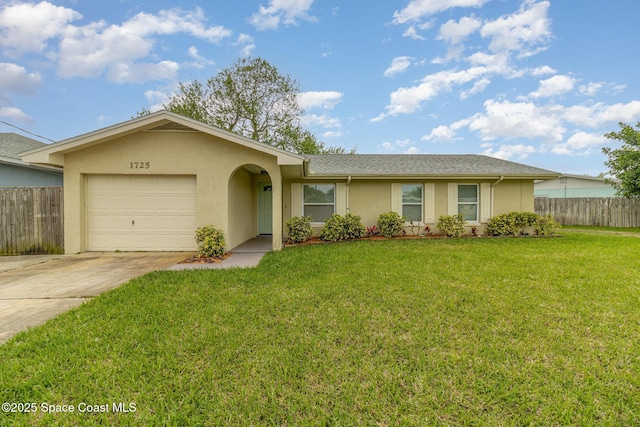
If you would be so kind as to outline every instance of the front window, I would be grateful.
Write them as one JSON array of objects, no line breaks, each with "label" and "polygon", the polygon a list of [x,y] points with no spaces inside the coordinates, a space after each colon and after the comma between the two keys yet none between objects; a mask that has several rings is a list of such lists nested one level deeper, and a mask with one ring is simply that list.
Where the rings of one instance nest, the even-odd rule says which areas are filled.
[{"label": "front window", "polygon": [[331,216],[335,211],[335,184],[303,184],[303,215],[312,217],[312,222],[322,222]]},{"label": "front window", "polygon": [[402,215],[405,217],[406,221],[420,222],[422,221],[423,203],[423,189],[422,184],[402,184]]},{"label": "front window", "polygon": [[462,214],[465,220],[471,222],[478,222],[478,185],[474,184],[462,184],[458,186],[458,212]]}]

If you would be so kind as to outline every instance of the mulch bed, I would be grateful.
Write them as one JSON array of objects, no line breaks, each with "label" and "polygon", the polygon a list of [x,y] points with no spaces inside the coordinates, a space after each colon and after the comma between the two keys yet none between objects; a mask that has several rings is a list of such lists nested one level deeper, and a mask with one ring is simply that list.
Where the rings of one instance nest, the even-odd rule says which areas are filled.
[{"label": "mulch bed", "polygon": [[[322,240],[317,236],[315,236],[308,240],[303,242],[297,243],[286,242],[284,247],[291,247],[317,244],[332,243],[344,242],[351,241],[366,241],[389,240],[397,240],[401,239],[405,240],[422,239],[441,239],[447,237],[440,235],[419,236],[413,235],[395,236],[390,238],[379,235],[364,237],[357,239],[353,239],[335,242],[331,242]],[[473,236],[467,236],[470,237],[475,237]]]},{"label": "mulch bed", "polygon": [[[293,247],[317,244],[334,243],[360,241],[394,240],[435,239],[453,239],[444,235],[436,234],[432,234],[427,236],[423,235],[418,236],[414,235],[395,236],[389,238],[379,235],[372,236],[355,239],[332,242],[321,240],[317,235],[306,241],[298,243],[286,242],[284,246],[287,247]],[[544,236],[525,234],[527,235],[509,236],[488,236],[480,235],[476,236],[470,235],[464,235],[459,238],[538,238],[559,237],[563,236],[555,234],[550,236]]]},{"label": "mulch bed", "polygon": [[179,262],[179,264],[201,264],[216,263],[220,263],[233,254],[231,252],[227,252],[221,257],[198,257],[197,255],[193,255],[188,258],[184,260]]}]

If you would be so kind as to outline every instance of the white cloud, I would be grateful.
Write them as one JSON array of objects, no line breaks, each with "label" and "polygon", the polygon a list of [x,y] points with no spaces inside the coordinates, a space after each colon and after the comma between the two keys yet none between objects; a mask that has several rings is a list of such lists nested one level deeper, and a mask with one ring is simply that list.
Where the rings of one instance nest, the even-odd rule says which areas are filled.
[{"label": "white cloud", "polygon": [[393,58],[392,63],[388,69],[384,71],[384,76],[389,77],[403,72],[407,70],[411,65],[411,64],[414,59],[413,57],[404,56],[401,56]]},{"label": "white cloud", "polygon": [[45,1],[36,4],[28,3],[15,3],[0,10],[0,46],[5,47],[10,55],[29,52],[41,52],[45,50],[49,39],[59,37],[70,22],[82,18],[78,12],[61,6],[57,6]]},{"label": "white cloud", "polygon": [[387,141],[386,141],[379,145],[385,150],[388,151],[394,151],[395,148],[394,148],[393,144]]},{"label": "white cloud", "polygon": [[403,154],[417,154],[421,151],[415,146],[415,142],[410,139],[404,139],[402,140],[397,140],[393,142],[386,141],[379,145],[384,151],[391,152],[399,152]]},{"label": "white cloud", "polygon": [[390,103],[386,108],[387,112],[383,113],[371,120],[374,122],[380,121],[387,117],[402,114],[411,114],[420,108],[421,104],[432,99],[441,93],[450,91],[454,85],[461,85],[482,77],[492,71],[486,67],[474,67],[461,71],[453,71],[449,70],[440,72],[426,76],[419,85],[411,87],[400,88],[390,94]]},{"label": "white cloud", "polygon": [[104,74],[112,81],[121,83],[174,78],[177,70],[177,62],[155,58],[153,50],[157,43],[156,37],[182,33],[215,44],[232,35],[225,27],[208,25],[203,10],[199,8],[189,11],[179,9],[161,10],[157,14],[139,13],[120,25],[107,23],[103,21],[93,22],[80,26],[71,23],[83,17],[75,11],[44,1],[36,4],[17,3],[0,10],[0,44],[9,54],[20,52],[46,52],[48,58],[57,61],[58,74],[62,77],[96,77]]},{"label": "white cloud", "polygon": [[35,94],[36,90],[42,85],[42,81],[41,76],[37,73],[28,72],[24,67],[10,63],[0,63],[0,101],[9,93],[17,93],[30,95]]},{"label": "white cloud", "polygon": [[506,101],[487,100],[485,104],[485,114],[478,114],[469,119],[468,126],[470,130],[478,132],[485,141],[498,138],[511,139],[517,138],[536,139],[552,142],[561,141],[566,130],[558,113],[560,108],[555,106],[541,107],[529,102],[514,103]]},{"label": "white cloud", "polygon": [[415,26],[409,26],[405,31],[402,36],[406,38],[409,38],[415,40],[425,40],[425,38],[419,34]]},{"label": "white cloud", "polygon": [[577,80],[565,75],[557,75],[548,79],[540,81],[539,87],[536,91],[529,94],[530,97],[535,98],[543,98],[557,96],[572,91]]},{"label": "white cloud", "polygon": [[594,128],[601,126],[606,123],[629,122],[634,122],[640,120],[640,101],[632,101],[625,104],[620,103],[609,105],[602,103],[598,103],[590,105],[577,105],[565,108],[562,112],[562,119],[574,125]]},{"label": "white cloud", "polygon": [[566,142],[554,145],[551,150],[554,154],[565,155],[589,155],[596,149],[599,151],[601,147],[605,144],[607,140],[603,135],[599,134],[588,133],[580,131],[572,135]]},{"label": "white cloud", "polygon": [[471,96],[482,92],[488,87],[491,82],[488,78],[483,78],[473,83],[475,84],[473,86],[470,90],[462,91],[460,94],[460,99],[463,100]]},{"label": "white cloud", "polygon": [[436,13],[456,7],[480,7],[490,0],[411,0],[407,6],[403,9],[394,13],[394,18],[393,22],[396,24],[403,24],[414,21],[418,21],[425,17],[428,17]]},{"label": "white cloud", "polygon": [[551,36],[550,27],[550,23],[547,14],[550,5],[550,1],[533,2],[535,1],[525,1],[518,12],[501,17],[493,21],[485,23],[481,28],[480,33],[483,37],[490,38],[490,42],[489,49],[494,52],[520,50],[548,40]]},{"label": "white cloud", "polygon": [[454,140],[456,132],[454,128],[452,127],[442,125],[432,129],[430,134],[423,136],[421,139],[425,141],[450,142]]},{"label": "white cloud", "polygon": [[21,110],[15,107],[0,107],[0,117],[4,117],[13,120],[28,123],[32,123],[34,122],[33,118],[26,114]]},{"label": "white cloud", "polygon": [[270,0],[268,7],[260,6],[258,12],[251,16],[250,23],[255,26],[258,30],[273,30],[279,28],[281,23],[287,25],[297,24],[298,20],[315,21],[315,17],[311,16],[308,12],[313,3],[313,0]]},{"label": "white cloud", "polygon": [[117,83],[141,83],[150,80],[167,80],[172,79],[176,76],[179,69],[179,65],[172,61],[162,61],[158,63],[133,63],[135,64],[120,63],[110,67],[107,73],[108,80]]},{"label": "white cloud", "polygon": [[345,135],[344,134],[344,133],[340,131],[328,131],[323,133],[322,132],[322,137],[325,138],[339,138]]},{"label": "white cloud", "polygon": [[342,125],[340,119],[332,117],[325,115],[315,115],[305,115],[301,117],[301,122],[304,127],[311,127],[334,128],[340,128]]},{"label": "white cloud", "polygon": [[189,64],[192,67],[198,69],[202,69],[206,67],[212,67],[215,63],[214,61],[206,58],[200,55],[198,50],[195,46],[191,46],[188,50],[188,54],[194,61]]},{"label": "white cloud", "polygon": [[254,38],[248,35],[244,34],[240,34],[235,44],[236,46],[240,46],[241,48],[240,52],[243,57],[247,57],[251,56],[256,46],[254,42]]},{"label": "white cloud", "polygon": [[536,152],[536,148],[531,145],[525,145],[521,144],[513,145],[504,144],[499,147],[497,151],[494,151],[492,144],[483,144],[482,147],[486,149],[481,153],[485,155],[506,160],[514,158],[521,160]]},{"label": "white cloud", "polygon": [[467,37],[476,31],[482,26],[482,21],[479,19],[472,16],[470,17],[463,17],[457,22],[450,20],[441,26],[439,33],[437,38],[445,41],[450,44],[457,44],[462,42]]},{"label": "white cloud", "polygon": [[314,108],[333,109],[342,99],[343,93],[335,91],[309,91],[300,93],[298,97],[298,105],[304,110],[310,110]]},{"label": "white cloud", "polygon": [[535,76],[547,75],[556,73],[556,70],[552,68],[549,66],[545,65],[540,67],[534,68],[531,72],[532,75]]},{"label": "white cloud", "polygon": [[148,108],[152,112],[158,111],[163,109],[163,104],[168,103],[172,95],[172,93],[154,90],[147,90],[144,94],[148,102],[152,106]]},{"label": "white cloud", "polygon": [[598,92],[603,88],[604,84],[605,83],[598,82],[600,83],[591,82],[585,85],[581,85],[579,88],[580,93],[584,95],[591,96],[595,95]]}]

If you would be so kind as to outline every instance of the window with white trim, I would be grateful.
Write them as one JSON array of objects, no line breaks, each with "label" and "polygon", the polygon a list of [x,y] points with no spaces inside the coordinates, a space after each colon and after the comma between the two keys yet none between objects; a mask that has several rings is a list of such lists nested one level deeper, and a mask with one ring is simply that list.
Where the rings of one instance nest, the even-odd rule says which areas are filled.
[{"label": "window with white trim", "polygon": [[335,184],[303,184],[303,216],[310,216],[313,222],[322,222],[331,216],[335,211]]},{"label": "window with white trim", "polygon": [[404,216],[407,221],[418,222],[422,222],[423,218],[423,184],[402,184],[402,216]]},{"label": "window with white trim", "polygon": [[458,184],[458,213],[461,213],[466,221],[471,222],[478,222],[479,203],[478,190],[478,184]]}]

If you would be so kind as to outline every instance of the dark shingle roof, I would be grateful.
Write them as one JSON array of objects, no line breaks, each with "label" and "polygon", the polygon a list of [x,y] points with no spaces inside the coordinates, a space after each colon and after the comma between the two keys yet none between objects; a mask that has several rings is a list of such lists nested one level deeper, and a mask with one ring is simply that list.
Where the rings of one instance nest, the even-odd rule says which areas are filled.
[{"label": "dark shingle roof", "polygon": [[432,155],[344,154],[330,155],[309,155],[309,176],[360,175],[387,175],[391,176],[408,175],[447,176],[483,176],[487,175],[500,176],[558,176],[556,172],[482,155]]},{"label": "dark shingle roof", "polygon": [[13,133],[0,133],[0,156],[20,160],[19,152],[20,153],[41,147],[47,144]]}]

